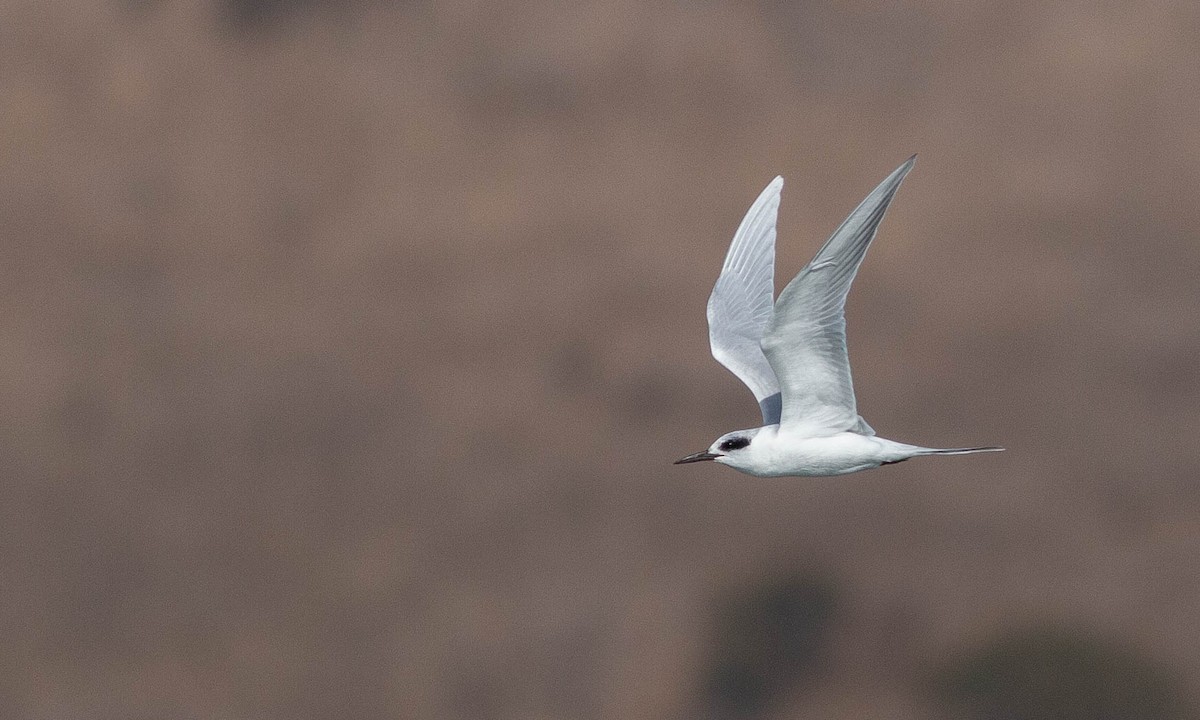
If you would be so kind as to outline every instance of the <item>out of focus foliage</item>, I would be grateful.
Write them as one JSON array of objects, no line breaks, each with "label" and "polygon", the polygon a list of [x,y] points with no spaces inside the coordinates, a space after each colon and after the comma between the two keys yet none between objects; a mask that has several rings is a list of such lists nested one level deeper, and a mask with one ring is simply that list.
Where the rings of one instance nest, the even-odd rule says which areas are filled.
[{"label": "out of focus foliage", "polygon": [[832,581],[823,574],[812,572],[796,572],[782,576],[769,577],[724,601],[718,609],[715,624],[715,639],[712,651],[713,661],[708,679],[709,702],[715,715],[721,718],[741,718],[754,716],[765,708],[773,698],[811,678],[816,672],[826,648],[831,625],[836,616],[840,592]]},{"label": "out of focus foliage", "polygon": [[353,0],[222,0],[221,9],[226,21],[235,26],[244,29],[265,29],[299,11],[321,9],[343,9],[350,5]]},{"label": "out of focus foliage", "polygon": [[1184,720],[1198,717],[1186,704],[1175,678],[1154,662],[1121,645],[1081,632],[1051,627],[1024,630],[1002,635],[945,670],[939,681],[940,693],[955,709],[952,717],[982,720]]}]

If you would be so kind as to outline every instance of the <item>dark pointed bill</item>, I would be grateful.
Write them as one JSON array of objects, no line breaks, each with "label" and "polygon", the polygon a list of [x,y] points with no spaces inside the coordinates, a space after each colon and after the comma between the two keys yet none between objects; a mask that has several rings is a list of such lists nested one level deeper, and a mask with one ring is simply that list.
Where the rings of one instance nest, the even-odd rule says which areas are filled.
[{"label": "dark pointed bill", "polygon": [[718,454],[704,451],[689,455],[674,462],[674,464],[682,464],[713,460],[721,456]]}]

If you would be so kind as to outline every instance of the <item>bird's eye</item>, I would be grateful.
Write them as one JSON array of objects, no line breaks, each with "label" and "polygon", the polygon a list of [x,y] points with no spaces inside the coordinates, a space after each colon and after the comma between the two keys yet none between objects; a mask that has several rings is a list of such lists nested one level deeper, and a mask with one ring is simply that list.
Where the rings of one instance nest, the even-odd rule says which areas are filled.
[{"label": "bird's eye", "polygon": [[719,445],[718,449],[724,452],[745,448],[750,444],[749,438],[743,437],[733,437],[724,441]]}]

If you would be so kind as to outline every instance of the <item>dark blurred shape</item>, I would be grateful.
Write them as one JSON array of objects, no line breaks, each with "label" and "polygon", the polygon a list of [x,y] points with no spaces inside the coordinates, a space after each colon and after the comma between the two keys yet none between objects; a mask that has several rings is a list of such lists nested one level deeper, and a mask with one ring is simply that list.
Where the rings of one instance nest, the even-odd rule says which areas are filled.
[{"label": "dark blurred shape", "polygon": [[150,12],[163,3],[163,0],[122,0],[121,5],[123,8],[135,15],[141,15]]},{"label": "dark blurred shape", "polygon": [[1120,644],[1084,632],[1061,628],[1045,627],[1017,631],[1001,636],[944,671],[938,681],[940,696],[953,708],[952,717],[986,720],[1179,720],[1198,717],[1186,703],[1176,679],[1157,663]]},{"label": "dark blurred shape", "polygon": [[227,22],[241,29],[254,30],[264,29],[299,12],[315,9],[343,9],[350,5],[350,0],[221,0],[222,15]]},{"label": "dark blurred shape", "polygon": [[840,593],[831,580],[821,572],[803,571],[781,576],[768,577],[723,602],[716,613],[712,662],[707,683],[707,695],[712,714],[719,718],[745,718],[757,716],[777,697],[813,675],[826,648],[831,625],[836,613]]}]

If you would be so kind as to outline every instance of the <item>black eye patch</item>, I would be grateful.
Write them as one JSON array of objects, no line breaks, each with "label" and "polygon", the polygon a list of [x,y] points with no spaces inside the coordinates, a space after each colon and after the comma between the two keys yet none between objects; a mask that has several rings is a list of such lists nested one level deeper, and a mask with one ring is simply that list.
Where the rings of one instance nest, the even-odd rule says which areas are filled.
[{"label": "black eye patch", "polygon": [[750,439],[746,437],[733,437],[722,442],[718,447],[720,451],[725,452],[745,448],[750,444]]}]

